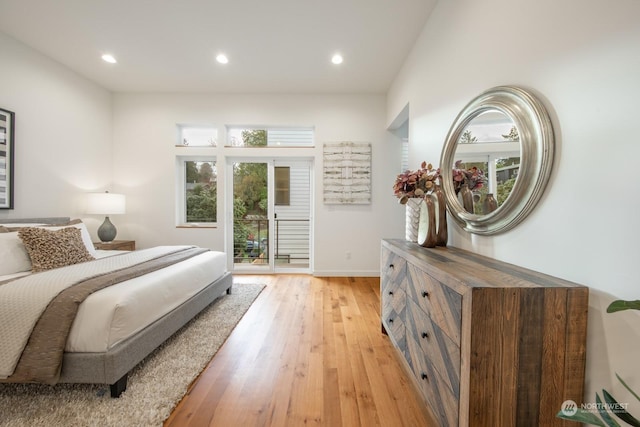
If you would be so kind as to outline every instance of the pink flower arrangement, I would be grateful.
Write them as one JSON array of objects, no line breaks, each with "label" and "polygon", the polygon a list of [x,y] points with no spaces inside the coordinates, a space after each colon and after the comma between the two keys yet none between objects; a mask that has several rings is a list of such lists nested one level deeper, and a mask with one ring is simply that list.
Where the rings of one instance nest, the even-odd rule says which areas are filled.
[{"label": "pink flower arrangement", "polygon": [[393,187],[395,194],[401,204],[406,204],[409,198],[420,198],[424,197],[426,193],[435,187],[435,181],[440,177],[440,169],[434,169],[432,165],[422,161],[420,170],[412,171],[408,170],[398,175]]},{"label": "pink flower arrangement", "polygon": [[453,174],[453,181],[456,194],[458,193],[463,184],[467,184],[471,191],[481,189],[486,181],[486,178],[483,171],[474,166],[474,167],[467,169],[460,168],[462,162],[459,160],[456,162],[452,172]]}]

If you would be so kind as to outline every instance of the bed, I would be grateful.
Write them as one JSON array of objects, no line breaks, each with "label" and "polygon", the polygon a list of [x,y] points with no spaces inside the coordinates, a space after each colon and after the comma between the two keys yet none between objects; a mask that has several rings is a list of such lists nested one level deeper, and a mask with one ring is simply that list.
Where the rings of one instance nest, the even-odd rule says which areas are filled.
[{"label": "bed", "polygon": [[[79,304],[67,335],[58,352],[62,361],[54,378],[34,379],[30,376],[22,376],[19,369],[33,338],[30,339],[14,371],[0,371],[0,382],[94,383],[110,385],[111,397],[118,397],[126,389],[128,372],[197,314],[222,295],[231,293],[232,277],[226,266],[225,253],[187,246],[172,246],[151,248],[133,252],[95,250],[85,226],[81,221],[71,221],[66,217],[39,218],[0,220],[0,284],[0,288],[8,292],[9,287],[27,289],[37,278],[52,283],[62,276],[86,275],[92,281],[100,280],[113,283],[101,284],[99,290],[93,291]],[[25,256],[7,244],[19,245],[10,232],[15,234],[24,226],[29,230],[48,233],[71,228],[81,231],[65,230],[80,238],[90,253],[92,260],[76,264],[54,268],[34,274],[30,271],[6,271],[12,256]],[[46,331],[44,312],[33,331]],[[167,262],[145,270],[137,266],[157,263],[161,259],[172,258]],[[40,266],[36,254],[28,252],[33,270]],[[136,273],[125,275],[125,279],[112,279],[117,275],[130,270]],[[97,271],[105,273],[103,280],[97,277]],[[21,233],[22,243],[28,244]]]}]

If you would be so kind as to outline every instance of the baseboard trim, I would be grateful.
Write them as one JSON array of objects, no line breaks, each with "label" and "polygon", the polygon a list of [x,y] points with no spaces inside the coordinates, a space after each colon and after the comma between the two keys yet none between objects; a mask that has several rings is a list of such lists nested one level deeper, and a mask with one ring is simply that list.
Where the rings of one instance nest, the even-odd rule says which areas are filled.
[{"label": "baseboard trim", "polygon": [[320,277],[380,277],[380,271],[343,271],[321,270],[317,270],[312,273],[313,276]]}]

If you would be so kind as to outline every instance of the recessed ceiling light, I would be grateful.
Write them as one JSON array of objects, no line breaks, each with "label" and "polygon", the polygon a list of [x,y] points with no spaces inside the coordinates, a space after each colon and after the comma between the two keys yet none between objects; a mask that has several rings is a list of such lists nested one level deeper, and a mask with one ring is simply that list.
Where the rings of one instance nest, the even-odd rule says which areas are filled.
[{"label": "recessed ceiling light", "polygon": [[337,65],[342,63],[343,62],[343,58],[342,55],[338,54],[334,54],[331,60],[332,63]]},{"label": "recessed ceiling light", "polygon": [[117,63],[116,59],[110,54],[104,54],[103,56],[102,54],[102,59],[106,62],[114,64]]},{"label": "recessed ceiling light", "polygon": [[223,64],[227,64],[229,61],[227,56],[223,54],[218,54],[216,57],[216,61],[219,63]]}]

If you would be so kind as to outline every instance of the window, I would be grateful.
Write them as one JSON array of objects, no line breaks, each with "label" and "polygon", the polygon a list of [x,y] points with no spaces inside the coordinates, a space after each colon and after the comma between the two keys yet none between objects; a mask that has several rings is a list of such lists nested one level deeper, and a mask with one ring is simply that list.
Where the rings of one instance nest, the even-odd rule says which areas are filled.
[{"label": "window", "polygon": [[401,147],[401,163],[400,172],[404,172],[410,169],[409,166],[409,142],[408,138],[402,138]]},{"label": "window", "polygon": [[[177,169],[177,205],[176,212],[178,224],[193,226],[200,225],[209,226],[217,222],[217,176],[215,156],[201,155],[195,156],[178,156],[176,161]],[[193,147],[201,149],[191,152],[196,153],[210,153],[215,154],[215,149],[217,145],[218,129],[209,125],[197,125],[177,124],[177,147]]]},{"label": "window", "polygon": [[178,125],[178,132],[179,138],[177,146],[194,147],[215,147],[217,144],[218,133],[216,128],[208,126]]},{"label": "window", "polygon": [[[209,125],[198,125],[176,124],[177,138],[175,151],[176,159],[176,205],[175,212],[177,225],[188,227],[211,227],[217,223],[217,200],[218,196],[216,159],[223,159],[229,147],[313,147],[314,131],[312,127],[303,128],[299,127],[233,126],[228,126],[221,131],[220,137],[228,143],[218,146],[217,141],[219,135],[217,127]],[[289,206],[291,202],[291,180],[289,167],[283,167],[277,171],[274,183],[276,187],[274,201],[276,205]]]},{"label": "window", "polygon": [[290,167],[286,166],[274,166],[275,190],[275,205],[281,205],[290,206]]},{"label": "window", "polygon": [[180,182],[178,186],[181,197],[177,197],[181,204],[178,214],[179,217],[178,222],[185,225],[210,225],[217,222],[217,171],[215,159],[209,158],[179,157],[178,162]]},{"label": "window", "polygon": [[313,128],[281,128],[259,127],[238,127],[228,127],[227,131],[228,137],[228,145],[234,147],[311,147],[314,145],[313,136]]}]

